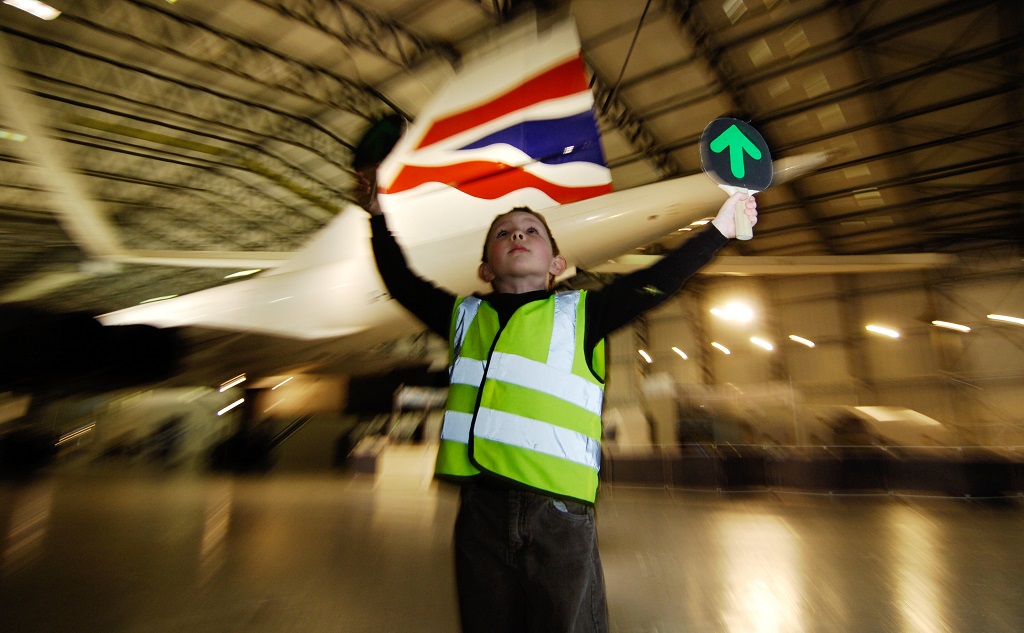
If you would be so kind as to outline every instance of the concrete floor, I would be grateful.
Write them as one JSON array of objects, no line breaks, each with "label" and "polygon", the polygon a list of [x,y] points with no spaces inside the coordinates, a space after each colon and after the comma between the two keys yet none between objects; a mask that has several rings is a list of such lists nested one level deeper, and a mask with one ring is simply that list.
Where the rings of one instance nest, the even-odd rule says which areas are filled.
[{"label": "concrete floor", "polygon": [[[11,633],[74,632],[78,633],[443,632],[458,631],[449,547],[457,497],[418,475],[392,470],[378,476],[319,473],[284,473],[252,478],[161,473],[135,468],[112,468],[0,485],[0,630]],[[1024,503],[1015,497],[996,505],[957,499],[757,493],[731,495],[605,486],[599,502],[598,517],[613,631],[624,633],[716,632],[799,633],[965,632],[1020,633],[1024,628]]]}]

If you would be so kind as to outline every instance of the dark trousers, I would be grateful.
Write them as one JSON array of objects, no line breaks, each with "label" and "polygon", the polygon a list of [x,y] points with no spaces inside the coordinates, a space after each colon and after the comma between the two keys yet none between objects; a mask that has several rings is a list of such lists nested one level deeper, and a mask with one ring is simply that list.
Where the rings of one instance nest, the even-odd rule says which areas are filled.
[{"label": "dark trousers", "polygon": [[472,483],[463,485],[455,530],[455,560],[462,633],[607,633],[608,621],[603,574],[598,552],[596,527],[593,507],[523,491],[502,489]]}]

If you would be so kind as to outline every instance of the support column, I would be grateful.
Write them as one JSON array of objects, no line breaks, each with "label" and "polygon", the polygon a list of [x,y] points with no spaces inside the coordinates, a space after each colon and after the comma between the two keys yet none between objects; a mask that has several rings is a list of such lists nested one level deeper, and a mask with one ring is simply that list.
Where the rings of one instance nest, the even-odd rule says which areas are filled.
[{"label": "support column", "polygon": [[843,342],[848,371],[857,389],[856,404],[871,404],[877,401],[877,394],[874,383],[870,380],[868,363],[864,351],[865,339],[863,327],[863,318],[859,309],[857,289],[854,280],[847,276],[837,276],[837,285],[841,291],[837,298],[840,303],[840,313],[842,318]]}]

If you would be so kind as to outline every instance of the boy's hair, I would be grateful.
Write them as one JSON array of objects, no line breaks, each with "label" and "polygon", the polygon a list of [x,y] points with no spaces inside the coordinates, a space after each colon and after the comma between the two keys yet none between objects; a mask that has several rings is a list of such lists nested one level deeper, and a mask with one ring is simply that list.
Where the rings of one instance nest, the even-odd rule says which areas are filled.
[{"label": "boy's hair", "polygon": [[527,207],[515,207],[507,212],[500,214],[494,218],[486,233],[481,261],[488,264],[488,247],[490,243],[491,232],[499,220],[508,215],[515,212],[524,212],[532,215],[539,220],[544,227],[547,233],[551,243],[553,256],[558,256],[560,253],[559,248],[555,239],[545,218],[539,213]]}]

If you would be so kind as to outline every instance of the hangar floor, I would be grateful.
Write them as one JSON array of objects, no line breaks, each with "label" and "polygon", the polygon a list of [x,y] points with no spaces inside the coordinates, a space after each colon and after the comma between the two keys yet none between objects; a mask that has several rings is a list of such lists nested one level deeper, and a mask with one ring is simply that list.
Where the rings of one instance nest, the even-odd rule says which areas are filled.
[{"label": "hangar floor", "polygon": [[[451,532],[457,501],[455,494],[417,476],[285,473],[253,478],[159,473],[135,469],[110,469],[0,484],[0,623],[10,633],[221,632],[451,632],[457,630],[450,553]],[[605,486],[598,512],[613,631],[624,633],[709,632],[1018,632],[1024,630],[1024,503],[1014,496],[998,504],[922,497],[690,492]]]}]

